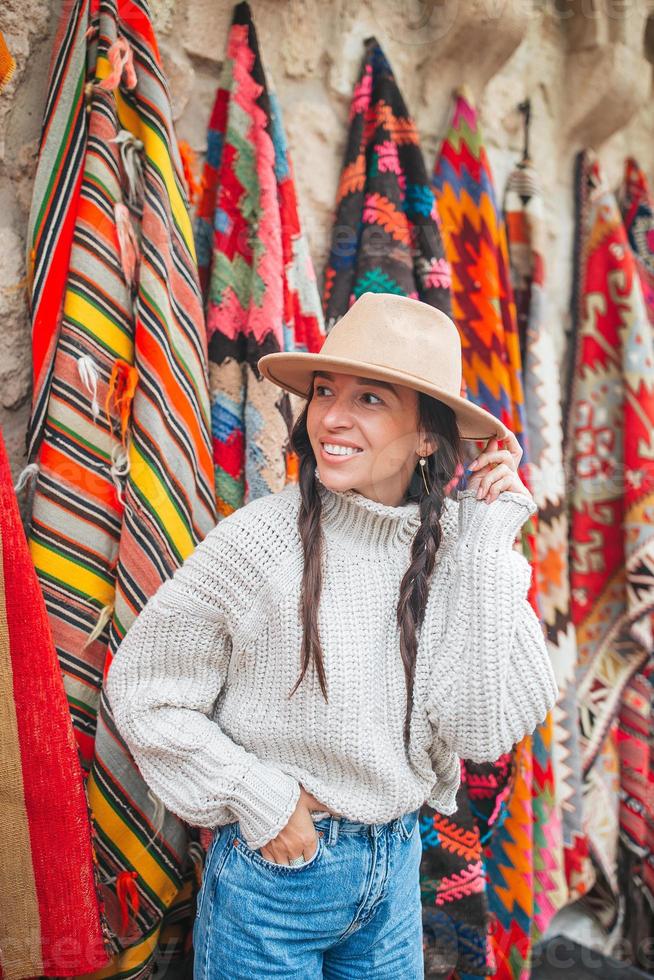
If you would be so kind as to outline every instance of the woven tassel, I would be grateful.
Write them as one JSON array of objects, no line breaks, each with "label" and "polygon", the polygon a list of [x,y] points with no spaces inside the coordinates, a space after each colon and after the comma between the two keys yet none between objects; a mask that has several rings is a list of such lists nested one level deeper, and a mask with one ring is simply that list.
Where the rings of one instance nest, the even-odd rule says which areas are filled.
[{"label": "woven tassel", "polygon": [[137,79],[134,67],[133,54],[130,46],[124,37],[118,37],[108,50],[107,57],[111,66],[111,71],[99,84],[100,88],[111,91],[115,90],[120,84],[124,73],[126,86],[128,90],[136,88]]},{"label": "woven tassel", "polygon": [[122,269],[127,284],[130,288],[133,283],[136,269],[138,250],[138,242],[128,209],[123,203],[117,202],[114,206],[114,211]]},{"label": "woven tassel", "polygon": [[144,143],[130,131],[122,128],[115,137],[109,141],[118,144],[126,180],[126,189],[125,198],[130,206],[135,209],[139,208],[142,203],[143,165],[141,154],[144,148]]},{"label": "woven tassel", "polygon": [[116,894],[119,902],[121,914],[121,931],[123,935],[127,932],[129,921],[129,910],[128,903],[131,903],[133,916],[137,916],[140,906],[140,900],[135,880],[137,877],[137,871],[123,871],[117,876],[116,883]]},{"label": "woven tassel", "polygon": [[82,382],[91,396],[92,400],[91,407],[94,421],[100,413],[100,408],[97,397],[97,389],[99,376],[97,367],[93,359],[90,355],[84,355],[78,359],[78,372]]},{"label": "woven tassel", "polygon": [[14,487],[15,493],[20,493],[26,486],[39,472],[39,465],[36,463],[31,463],[24,468],[20,474],[17,482]]},{"label": "woven tassel", "polygon": [[122,443],[118,443],[113,447],[111,456],[112,462],[110,469],[110,473],[114,484],[119,502],[124,505],[123,486],[123,482],[130,469],[130,463],[127,448]]},{"label": "woven tassel", "polygon": [[111,619],[114,609],[114,604],[112,603],[103,607],[101,610],[95,625],[84,644],[82,649],[85,649],[101,635],[106,625]]}]

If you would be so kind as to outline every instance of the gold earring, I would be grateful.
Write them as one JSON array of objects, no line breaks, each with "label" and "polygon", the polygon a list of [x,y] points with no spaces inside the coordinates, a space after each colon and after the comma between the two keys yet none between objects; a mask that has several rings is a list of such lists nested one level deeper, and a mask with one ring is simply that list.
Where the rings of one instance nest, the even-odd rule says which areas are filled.
[{"label": "gold earring", "polygon": [[426,457],[420,456],[420,467],[425,488],[425,489],[428,494],[431,492],[426,478]]}]

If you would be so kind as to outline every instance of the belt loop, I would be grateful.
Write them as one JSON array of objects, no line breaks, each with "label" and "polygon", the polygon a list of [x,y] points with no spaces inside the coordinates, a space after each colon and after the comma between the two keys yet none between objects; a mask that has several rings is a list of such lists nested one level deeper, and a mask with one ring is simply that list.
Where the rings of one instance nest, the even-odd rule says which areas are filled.
[{"label": "belt loop", "polygon": [[327,844],[331,847],[337,842],[340,822],[340,818],[330,814],[329,821],[329,826]]}]

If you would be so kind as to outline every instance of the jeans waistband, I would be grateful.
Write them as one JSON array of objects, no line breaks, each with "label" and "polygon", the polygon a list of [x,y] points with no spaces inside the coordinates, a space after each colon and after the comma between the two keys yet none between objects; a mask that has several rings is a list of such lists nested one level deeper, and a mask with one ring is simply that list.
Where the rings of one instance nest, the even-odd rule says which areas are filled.
[{"label": "jeans waistband", "polygon": [[324,811],[312,813],[312,818],[316,827],[321,830],[327,831],[330,839],[341,833],[348,834],[357,834],[364,833],[378,836],[386,827],[390,833],[398,833],[407,839],[413,831],[419,815],[419,810],[416,809],[384,823],[372,823],[356,822],[343,817],[338,817],[331,814],[320,816]]}]

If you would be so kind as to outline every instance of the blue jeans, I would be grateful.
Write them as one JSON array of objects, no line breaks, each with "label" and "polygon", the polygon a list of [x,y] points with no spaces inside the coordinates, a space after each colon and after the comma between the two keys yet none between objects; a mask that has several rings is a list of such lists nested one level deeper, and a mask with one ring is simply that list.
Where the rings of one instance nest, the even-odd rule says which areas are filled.
[{"label": "blue jeans", "polygon": [[319,840],[315,854],[299,866],[278,865],[246,846],[236,822],[218,828],[209,848],[193,931],[194,951],[194,980],[244,980],[273,977],[288,980],[349,980],[424,980],[419,869],[422,851],[417,810],[387,823],[363,824],[332,816],[314,821]]}]

